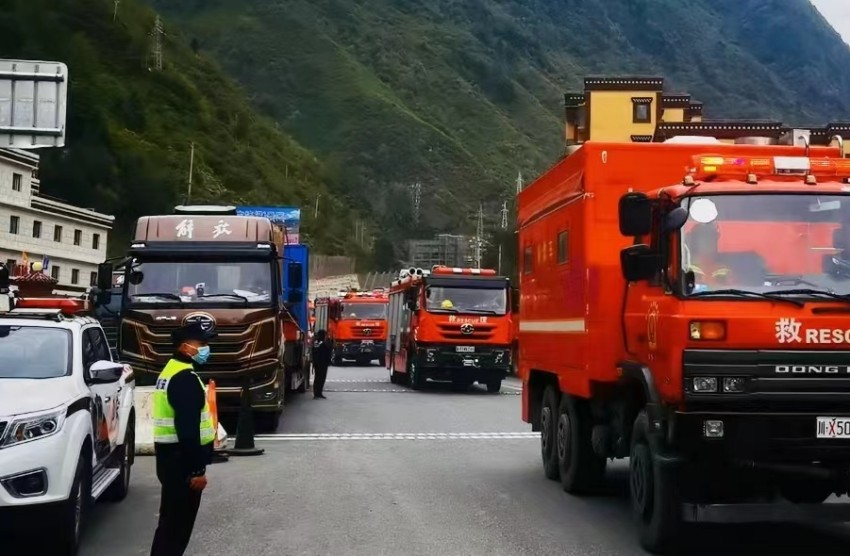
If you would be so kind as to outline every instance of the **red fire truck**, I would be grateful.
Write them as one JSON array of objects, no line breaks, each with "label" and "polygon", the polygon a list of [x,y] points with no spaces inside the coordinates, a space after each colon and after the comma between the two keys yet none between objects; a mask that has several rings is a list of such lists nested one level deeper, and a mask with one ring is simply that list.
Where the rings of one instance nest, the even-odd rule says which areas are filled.
[{"label": "red fire truck", "polygon": [[387,329],[387,314],[388,298],[384,290],[376,290],[369,292],[362,292],[353,290],[335,298],[318,298],[315,303],[315,330],[325,329],[333,346],[333,363],[338,366],[345,360],[354,360],[360,365],[368,365],[374,360],[383,361]]},{"label": "red fire truck", "polygon": [[500,392],[502,381],[511,367],[512,327],[509,280],[490,269],[451,268],[437,265],[429,272],[414,268],[403,271],[390,288],[390,308],[386,363],[393,383],[409,383],[413,389],[422,389],[428,379],[451,381],[457,388],[467,388],[476,381],[486,385],[489,392]]},{"label": "red fire truck", "polygon": [[850,163],[837,148],[769,145],[586,143],[518,195],[518,221],[521,256],[520,280],[519,375],[523,382],[522,418],[540,432],[544,474],[572,494],[593,490],[604,476],[607,459],[630,457],[631,505],[643,547],[658,554],[673,545],[682,521],[750,522],[805,517],[818,522],[850,519],[850,504],[822,504],[830,495],[850,492]]}]

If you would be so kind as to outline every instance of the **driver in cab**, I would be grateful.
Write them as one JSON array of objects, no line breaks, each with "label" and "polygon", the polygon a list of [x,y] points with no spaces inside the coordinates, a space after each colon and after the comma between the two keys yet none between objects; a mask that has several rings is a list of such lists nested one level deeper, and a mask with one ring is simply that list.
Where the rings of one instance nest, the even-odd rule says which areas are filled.
[{"label": "driver in cab", "polygon": [[719,231],[715,223],[697,223],[687,234],[685,238],[685,244],[690,255],[690,263],[687,270],[694,272],[696,283],[708,286],[719,286],[728,285],[731,281],[731,269],[723,263],[723,256],[718,252]]}]

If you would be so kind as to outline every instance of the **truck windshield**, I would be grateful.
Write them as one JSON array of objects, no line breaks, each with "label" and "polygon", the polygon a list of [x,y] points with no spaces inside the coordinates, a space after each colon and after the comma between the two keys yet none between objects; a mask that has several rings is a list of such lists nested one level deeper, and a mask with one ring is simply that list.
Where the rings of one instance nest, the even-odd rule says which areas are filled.
[{"label": "truck windshield", "polygon": [[0,379],[39,379],[54,378],[69,375],[71,371],[70,360],[71,335],[69,330],[45,327],[0,325],[0,361],[4,361],[0,368]]},{"label": "truck windshield", "polygon": [[426,290],[426,310],[430,312],[444,312],[505,315],[507,310],[507,293],[505,289],[492,289],[460,287],[429,286]]},{"label": "truck windshield", "polygon": [[387,305],[376,303],[344,303],[341,308],[342,320],[358,320],[381,319],[386,319],[387,313]]},{"label": "truck windshield", "polygon": [[815,296],[820,293],[850,295],[850,197],[841,195],[785,194],[698,195],[687,199],[681,205],[689,210],[689,218],[681,232],[681,259],[683,270],[693,272],[695,285],[692,294],[702,295],[719,290],[741,290],[769,294]]},{"label": "truck windshield", "polygon": [[219,262],[211,261],[203,262],[193,261],[171,262],[149,261],[133,266],[128,290],[130,304],[172,304],[176,303],[191,304],[231,304],[235,302],[241,304],[266,306],[271,304],[274,293],[272,285],[272,268],[270,263],[261,261]]}]

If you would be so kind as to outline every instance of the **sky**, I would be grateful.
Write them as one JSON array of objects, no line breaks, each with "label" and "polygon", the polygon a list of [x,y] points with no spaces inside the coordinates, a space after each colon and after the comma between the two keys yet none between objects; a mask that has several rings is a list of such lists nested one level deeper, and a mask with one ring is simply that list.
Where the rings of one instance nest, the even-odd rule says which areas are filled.
[{"label": "sky", "polygon": [[850,0],[810,0],[829,22],[842,36],[847,43],[850,44]]}]

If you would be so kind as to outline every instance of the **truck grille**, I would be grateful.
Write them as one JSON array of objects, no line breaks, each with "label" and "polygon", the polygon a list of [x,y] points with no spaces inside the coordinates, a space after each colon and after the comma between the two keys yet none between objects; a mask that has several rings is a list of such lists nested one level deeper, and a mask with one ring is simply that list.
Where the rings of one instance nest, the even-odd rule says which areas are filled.
[{"label": "truck grille", "polygon": [[[683,356],[684,395],[688,402],[713,404],[756,407],[760,410],[784,410],[788,408],[822,410],[827,408],[846,409],[850,400],[850,351],[772,350],[685,350]],[[693,377],[717,377],[719,393],[715,394],[693,392],[692,381]],[[744,379],[743,393],[722,393],[723,377],[740,377]]]},{"label": "truck grille", "polygon": [[[247,331],[250,325],[248,324],[232,324],[230,325],[220,325],[216,326],[215,331],[220,334],[241,334]],[[161,335],[170,335],[172,331],[179,327],[175,324],[169,324],[165,325],[157,324],[156,325],[148,324],[147,327],[152,334]]]},{"label": "truck grille", "polygon": [[452,340],[473,340],[484,341],[489,340],[493,337],[496,327],[494,324],[480,323],[475,323],[471,325],[472,329],[471,333],[466,333],[463,331],[464,323],[441,323],[438,325],[441,334],[445,339]]}]

